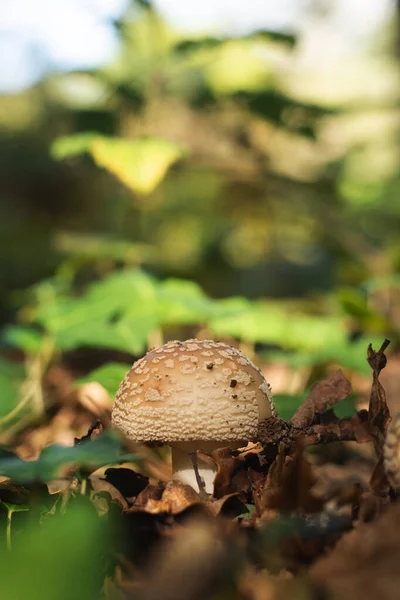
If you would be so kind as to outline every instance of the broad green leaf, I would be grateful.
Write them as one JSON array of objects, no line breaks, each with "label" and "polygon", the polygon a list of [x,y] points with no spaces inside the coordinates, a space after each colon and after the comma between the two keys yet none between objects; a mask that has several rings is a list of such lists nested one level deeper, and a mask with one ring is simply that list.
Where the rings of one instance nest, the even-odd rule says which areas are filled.
[{"label": "broad green leaf", "polygon": [[256,306],[249,303],[243,303],[243,309],[238,304],[237,311],[232,303],[220,304],[220,309],[226,307],[228,311],[220,310],[209,324],[210,329],[217,335],[222,336],[233,336],[251,342],[262,341],[277,342],[282,338],[284,325],[284,314],[278,309],[274,309],[268,312],[261,310]]},{"label": "broad green leaf", "polygon": [[85,152],[89,152],[98,166],[106,169],[114,175],[129,188],[140,194],[149,194],[154,190],[164,177],[170,166],[183,156],[183,150],[179,145],[171,141],[159,138],[126,139],[101,136],[91,133],[84,133],[60,138],[55,141],[51,148],[52,155],[58,159],[74,156]]},{"label": "broad green leaf", "polygon": [[300,395],[282,394],[274,394],[273,398],[276,410],[280,418],[286,420],[290,420],[296,411],[301,405],[304,401],[306,397],[306,393]]},{"label": "broad green leaf", "polygon": [[[127,270],[118,272],[90,286],[84,295],[79,298],[62,297],[57,301],[39,308],[38,313],[38,320],[55,337],[57,348],[67,350],[82,346],[98,346],[135,353],[139,353],[144,349],[147,337],[154,327],[158,327],[158,322],[153,315],[156,311],[152,308],[156,298],[155,283],[151,277],[138,270]],[[144,318],[143,311],[151,317],[150,323]],[[135,324],[130,316],[134,314]]]},{"label": "broad green leaf", "polygon": [[81,298],[60,298],[57,303],[41,308],[38,313],[38,320],[46,326],[50,331],[54,332],[74,326],[84,324],[89,320],[94,321],[111,318],[128,307],[141,302],[149,302],[155,295],[153,280],[141,271],[132,271],[128,270],[117,272],[98,282],[92,284]]},{"label": "broad green leaf", "polygon": [[333,406],[334,414],[339,418],[348,418],[352,416],[356,413],[356,408],[354,394],[346,398]]},{"label": "broad green leaf", "polygon": [[[116,324],[115,329],[127,342],[133,353],[138,354],[145,350],[149,336],[154,330],[159,328],[160,322],[154,311],[146,313],[144,309],[142,315],[140,311],[128,313]],[[129,350],[128,346],[126,349]]]},{"label": "broad green leaf", "polygon": [[158,139],[122,140],[124,139],[97,138],[91,146],[91,152],[97,165],[106,169],[116,176],[123,183],[137,193],[148,194],[152,192],[162,180],[170,166],[182,156],[182,152],[178,145],[166,140]]},{"label": "broad green leaf", "polygon": [[[232,38],[224,38],[209,36],[203,36],[203,37],[184,39],[176,43],[173,48],[174,51],[182,54],[191,53],[218,48],[230,41],[236,41]],[[245,36],[240,39],[250,41],[258,41],[278,43],[282,44],[291,48],[296,45],[297,39],[294,34],[280,32],[276,32],[271,30],[256,30]]]},{"label": "broad green leaf", "polygon": [[[97,600],[102,596],[101,592],[108,561],[108,550],[111,533],[107,523],[98,516],[93,508],[84,498],[72,502],[65,515],[48,516],[42,525],[35,521],[28,521],[25,530],[14,533],[14,522],[11,526],[12,552],[7,552],[5,548],[0,553],[2,580],[2,596],[8,600],[25,600],[29,598],[37,598],[41,600]],[[23,576],[20,575],[23,567]]]},{"label": "broad green leaf", "polygon": [[371,310],[368,305],[366,294],[355,288],[351,287],[344,287],[337,290],[336,295],[341,305],[347,314],[360,318],[365,318],[371,316]]},{"label": "broad green leaf", "polygon": [[248,40],[238,40],[236,39],[227,41],[214,51],[213,59],[205,69],[205,77],[212,90],[217,94],[233,94],[241,90],[251,91],[254,90],[261,90],[269,87],[271,83],[271,73],[269,65],[262,57],[259,44]]},{"label": "broad green leaf", "polygon": [[328,363],[334,363],[338,365],[369,376],[371,371],[367,361],[367,348],[370,342],[375,347],[379,347],[383,341],[381,336],[365,336],[354,342],[350,342],[345,336],[340,340],[325,345],[318,349],[301,349],[295,353],[280,351],[274,351],[263,353],[264,359],[275,361],[282,361],[288,363],[292,368],[297,369],[302,367]]},{"label": "broad green leaf", "polygon": [[135,354],[142,351],[146,340],[142,335],[136,335],[135,330],[127,327],[120,323],[113,324],[106,322],[89,321],[80,325],[71,327],[58,331],[55,336],[56,344],[60,350],[70,350],[80,347],[94,347],[107,348],[131,353]]},{"label": "broad green leaf", "polygon": [[194,282],[176,279],[169,279],[159,285],[158,290],[158,309],[163,323],[170,324],[178,323],[185,324],[205,322],[210,315],[213,305],[213,301],[207,297],[198,285]]},{"label": "broad green leaf", "polygon": [[120,455],[121,443],[114,433],[110,431],[98,436],[92,441],[85,441],[73,447],[55,445],[44,448],[36,461],[25,461],[16,456],[0,458],[0,475],[9,477],[15,480],[27,483],[31,481],[48,481],[54,478],[60,468],[67,466],[73,466],[77,468],[84,466],[94,469],[107,464],[131,460],[140,461],[140,455]]},{"label": "broad green leaf", "polygon": [[64,136],[57,139],[51,144],[51,153],[54,158],[59,159],[67,158],[81,154],[90,150],[92,142],[98,137],[98,134],[90,132],[68,136]]},{"label": "broad green leaf", "polygon": [[[303,403],[308,395],[308,390],[302,394],[295,395],[287,394],[277,394],[273,396],[276,409],[279,416],[285,420],[290,420],[296,411]],[[338,403],[333,408],[333,409],[337,417],[342,418],[351,417],[356,411],[353,397],[349,395],[349,397]]]},{"label": "broad green leaf", "polygon": [[75,384],[79,385],[95,381],[101,384],[108,392],[111,398],[114,398],[120,384],[124,377],[131,367],[131,365],[112,362],[110,362],[90,372],[86,377],[78,379]]},{"label": "broad green leaf", "polygon": [[281,346],[285,348],[291,348],[316,349],[322,347],[329,341],[339,340],[345,334],[342,319],[330,317],[317,317],[299,314],[288,314],[288,309],[275,303],[263,302],[251,302],[240,299],[234,301],[223,301],[219,303],[219,309],[209,323],[209,327],[216,335],[237,337],[250,342],[261,342]]},{"label": "broad green leaf", "polygon": [[10,326],[5,330],[3,335],[4,341],[14,347],[22,350],[28,354],[34,354],[39,352],[43,343],[43,334],[36,329],[30,327],[18,326]]}]

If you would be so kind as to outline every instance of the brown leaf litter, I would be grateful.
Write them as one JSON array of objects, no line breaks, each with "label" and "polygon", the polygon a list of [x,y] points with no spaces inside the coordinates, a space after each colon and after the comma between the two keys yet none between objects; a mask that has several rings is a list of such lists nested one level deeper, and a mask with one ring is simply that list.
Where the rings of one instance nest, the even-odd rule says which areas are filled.
[{"label": "brown leaf litter", "polygon": [[[220,448],[208,454],[198,451],[196,460],[212,462],[216,469],[213,495],[208,495],[169,478],[170,468],[159,451],[143,447],[147,474],[136,472],[135,465],[109,466],[85,476],[87,481],[78,485],[76,477],[66,490],[57,492],[51,498],[87,494],[99,513],[116,521],[121,541],[115,552],[118,576],[113,583],[109,580],[104,590],[112,600],[134,597],[140,600],[201,600],[213,597],[231,597],[240,600],[286,600],[291,597],[329,600],[334,597],[397,600],[400,583],[398,579],[400,510],[391,493],[384,468],[383,453],[390,416],[380,374],[386,363],[387,340],[377,352],[368,347],[368,361],[373,372],[369,407],[345,419],[338,418],[332,408],[351,394],[351,385],[340,369],[313,387],[290,421],[272,417],[260,423],[258,439],[241,449]],[[65,406],[54,414],[66,416],[69,435],[75,429],[75,444],[90,441],[109,426],[107,400],[99,389],[92,386],[75,404],[79,420]],[[49,494],[37,485],[20,486],[8,480],[0,484],[0,500],[31,503]],[[373,442],[376,458],[358,452],[359,444]],[[342,449],[335,463],[333,448]],[[82,433],[82,414],[87,429]],[[139,449],[128,444],[128,451]],[[24,444],[23,433],[17,443]]]}]

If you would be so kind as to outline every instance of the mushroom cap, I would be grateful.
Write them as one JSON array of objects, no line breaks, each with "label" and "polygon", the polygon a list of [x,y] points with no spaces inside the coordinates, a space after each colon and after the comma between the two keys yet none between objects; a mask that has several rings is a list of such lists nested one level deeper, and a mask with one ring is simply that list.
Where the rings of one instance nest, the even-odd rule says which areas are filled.
[{"label": "mushroom cap", "polygon": [[112,412],[112,423],[130,439],[139,442],[161,441],[165,443],[191,441],[213,441],[230,442],[256,439],[259,421],[275,414],[270,388],[260,370],[238,350],[224,343],[208,340],[191,339],[186,341],[172,341],[157,349],[153,349],[135,363],[126,375],[119,388]]}]

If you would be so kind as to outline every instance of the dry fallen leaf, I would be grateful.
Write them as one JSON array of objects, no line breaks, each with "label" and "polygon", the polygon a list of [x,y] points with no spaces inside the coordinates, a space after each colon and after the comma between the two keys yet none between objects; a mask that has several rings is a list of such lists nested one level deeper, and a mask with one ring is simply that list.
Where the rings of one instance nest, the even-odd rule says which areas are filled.
[{"label": "dry fallen leaf", "polygon": [[344,600],[353,600],[358,597],[367,600],[398,600],[400,585],[400,537],[398,533],[400,528],[400,505],[390,507],[385,515],[372,523],[361,524],[354,530],[342,536],[333,551],[325,557],[317,561],[310,571],[311,578],[326,590]]},{"label": "dry fallen leaf", "polygon": [[389,490],[389,485],[384,466],[384,460],[383,455],[387,429],[391,419],[389,409],[387,405],[385,392],[383,387],[379,380],[379,376],[382,369],[386,366],[387,360],[384,352],[390,342],[386,339],[380,348],[376,353],[372,348],[371,343],[368,348],[368,361],[372,369],[373,380],[372,384],[368,414],[368,420],[369,430],[372,436],[375,450],[378,460],[371,476],[370,484],[373,491],[379,494],[386,494]]},{"label": "dry fallen leaf", "polygon": [[237,565],[241,558],[241,551],[238,545],[237,529],[229,534],[220,530],[219,524],[215,520],[197,517],[185,525],[173,539],[164,541],[163,547],[157,552],[143,578],[142,585],[135,592],[135,599],[144,600],[203,600],[207,598],[222,597],[231,591]]},{"label": "dry fallen leaf", "polygon": [[304,455],[302,444],[298,445],[294,456],[286,456],[284,447],[281,443],[276,459],[269,469],[262,496],[262,512],[274,509],[284,512],[299,511],[311,513],[320,511],[323,505],[323,501],[315,496],[311,491],[316,482],[311,466]]},{"label": "dry fallen leaf", "polygon": [[136,501],[130,510],[135,512],[140,511],[155,515],[164,513],[174,515],[181,513],[191,506],[202,504],[199,494],[195,492],[191,486],[183,484],[178,481],[172,480],[162,488],[154,486],[147,486],[139,495]]},{"label": "dry fallen leaf", "polygon": [[[248,474],[245,469],[244,462],[237,457],[233,455],[231,448],[222,448],[217,450],[212,451],[210,456],[212,460],[217,466],[217,472],[214,481],[214,498],[221,498],[226,495],[242,491],[249,488],[250,483]],[[199,458],[206,461],[206,454],[198,452]]]},{"label": "dry fallen leaf", "polygon": [[295,427],[304,428],[314,423],[316,416],[324,412],[328,406],[332,406],[345,399],[350,394],[352,390],[350,382],[346,379],[340,368],[327,379],[319,382],[312,387],[308,396],[304,403],[298,409],[290,421]]},{"label": "dry fallen leaf", "polygon": [[379,375],[382,369],[385,368],[387,360],[384,351],[390,343],[387,339],[376,353],[372,348],[371,343],[368,348],[368,360],[373,372],[373,381],[371,391],[369,407],[369,428],[374,440],[374,446],[378,457],[382,456],[383,447],[387,428],[390,421],[390,413],[387,405],[385,392],[379,380]]},{"label": "dry fallen leaf", "polygon": [[149,479],[143,475],[129,468],[123,467],[114,468],[109,466],[104,473],[104,479],[118,489],[121,494],[129,503],[133,503],[134,499],[138,497],[141,492],[149,485]]}]

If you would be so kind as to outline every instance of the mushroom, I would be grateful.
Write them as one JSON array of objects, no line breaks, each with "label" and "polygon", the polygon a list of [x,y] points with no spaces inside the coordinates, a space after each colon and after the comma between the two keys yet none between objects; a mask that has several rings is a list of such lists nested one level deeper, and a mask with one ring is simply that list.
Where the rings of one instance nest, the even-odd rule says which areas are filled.
[{"label": "mushroom", "polygon": [[[191,339],[186,341],[171,341],[159,348],[150,350],[144,357],[135,362],[119,387],[112,412],[112,423],[131,440],[138,443],[161,442],[171,445],[173,478],[190,485],[195,489],[199,488],[192,458],[198,449],[208,454],[213,450],[225,445],[233,449],[246,445],[249,440],[257,439],[258,421],[276,415],[269,385],[259,369],[237,349],[224,343],[208,340]],[[212,464],[200,462],[198,472],[208,493],[212,493],[216,467]]]}]

